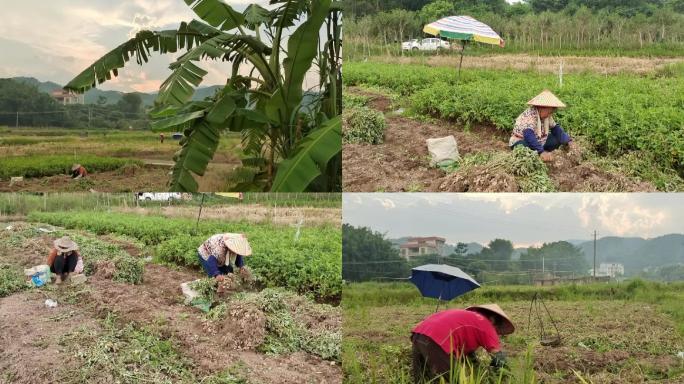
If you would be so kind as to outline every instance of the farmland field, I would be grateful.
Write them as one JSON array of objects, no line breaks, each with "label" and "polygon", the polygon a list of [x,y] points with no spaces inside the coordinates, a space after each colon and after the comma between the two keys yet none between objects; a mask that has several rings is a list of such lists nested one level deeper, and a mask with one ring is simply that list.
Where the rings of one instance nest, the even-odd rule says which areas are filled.
[{"label": "farmland field", "polygon": [[[72,192],[93,190],[111,192],[154,190],[166,190],[174,154],[180,148],[178,143],[167,132],[164,143],[160,143],[159,135],[150,131],[128,131],[31,128],[0,129],[0,150],[3,154],[0,160],[0,191],[61,191]],[[228,176],[239,163],[240,151],[240,136],[223,135],[215,157],[206,175],[200,178],[200,191],[213,191],[225,189]],[[81,163],[89,172],[88,178],[73,181],[66,173],[74,163]],[[23,182],[10,185],[10,177],[24,176]]]},{"label": "farmland field", "polygon": [[[516,332],[502,339],[502,346],[509,356],[511,377],[503,382],[518,383],[579,383],[583,382],[600,383],[640,383],[644,382],[679,383],[684,379],[684,360],[676,355],[684,350],[684,310],[681,284],[662,284],[634,281],[630,283],[580,286],[533,287],[507,286],[485,287],[469,293],[451,302],[449,308],[463,308],[469,305],[496,302],[505,310],[516,326]],[[410,329],[435,311],[435,300],[422,298],[414,286],[406,283],[353,283],[345,286],[343,294],[343,362],[345,383],[410,383]],[[541,293],[558,327],[563,343],[557,347],[542,347],[539,342],[539,330],[533,314],[531,326],[528,322],[531,296],[537,291]],[[481,365],[474,368],[483,372],[484,378],[464,382],[480,383],[497,382],[487,370],[484,356]],[[544,324],[551,326],[547,316]]]},{"label": "farmland field", "polygon": [[[512,55],[509,62],[492,60],[489,66],[486,57],[476,57],[480,68],[466,68],[458,80],[453,60],[436,58],[423,60],[406,59],[399,66],[381,58],[345,64],[345,77],[347,109],[365,106],[383,114],[387,123],[382,144],[372,145],[347,142],[344,147],[344,191],[483,191],[496,192],[597,191],[684,191],[684,98],[684,71],[681,63],[642,60],[643,71],[607,71],[599,59],[587,58],[584,67],[574,59],[575,67],[565,73],[561,87],[557,73],[552,70],[561,60],[545,59],[538,69],[533,61],[518,68]],[[556,120],[579,142],[580,152],[554,151],[554,160],[546,164],[537,161],[534,177],[520,177],[504,170],[498,164],[515,162],[506,148],[514,120],[525,108],[525,102],[545,88],[553,91],[569,107],[556,112]],[[462,160],[448,169],[430,167],[425,139],[455,135]]]},{"label": "farmland field", "polygon": [[[134,213],[122,207],[101,207],[94,210],[70,210],[34,211],[22,218],[17,216],[2,223],[0,240],[0,383],[31,383],[36,381],[76,383],[83,382],[336,383],[341,381],[341,311],[339,307],[341,292],[341,243],[339,227],[339,209],[336,217],[327,212],[336,208],[301,208],[306,212],[298,213],[294,207],[279,213],[275,207],[263,218],[248,214],[248,207],[224,211],[220,204],[206,207],[207,216],[197,225],[196,216],[187,218],[180,206],[175,211],[138,207]],[[245,260],[253,275],[251,282],[221,294],[216,292],[212,296],[212,309],[206,313],[184,303],[179,284],[203,277],[194,249],[209,235],[221,232],[241,232],[247,235],[254,253]],[[80,285],[50,286],[29,290],[23,284],[22,269],[43,263],[54,238],[67,234],[80,245],[88,281]],[[298,222],[276,219],[279,215],[293,216],[318,218]],[[47,298],[58,301],[58,308],[47,309],[43,304]],[[230,218],[220,218],[221,211]]]}]

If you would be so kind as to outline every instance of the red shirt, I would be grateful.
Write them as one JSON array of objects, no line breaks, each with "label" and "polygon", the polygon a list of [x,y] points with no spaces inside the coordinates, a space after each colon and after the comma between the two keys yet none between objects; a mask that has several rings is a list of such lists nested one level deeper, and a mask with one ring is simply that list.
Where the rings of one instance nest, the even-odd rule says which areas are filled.
[{"label": "red shirt", "polygon": [[487,318],[478,313],[471,311],[455,309],[438,312],[428,317],[418,324],[411,332],[425,335],[437,343],[447,354],[454,353],[457,357],[462,350],[464,354],[468,354],[482,347],[489,352],[500,349],[500,343],[498,335],[495,328]]}]

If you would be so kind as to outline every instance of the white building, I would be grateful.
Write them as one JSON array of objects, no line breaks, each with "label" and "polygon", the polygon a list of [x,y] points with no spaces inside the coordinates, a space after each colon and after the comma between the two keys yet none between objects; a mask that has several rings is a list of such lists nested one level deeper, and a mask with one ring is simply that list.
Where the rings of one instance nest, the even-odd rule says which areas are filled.
[{"label": "white building", "polygon": [[[621,263],[600,263],[596,276],[608,276],[613,278],[624,275],[624,265]],[[593,276],[594,274],[594,270],[593,268],[589,270],[589,274]]]}]

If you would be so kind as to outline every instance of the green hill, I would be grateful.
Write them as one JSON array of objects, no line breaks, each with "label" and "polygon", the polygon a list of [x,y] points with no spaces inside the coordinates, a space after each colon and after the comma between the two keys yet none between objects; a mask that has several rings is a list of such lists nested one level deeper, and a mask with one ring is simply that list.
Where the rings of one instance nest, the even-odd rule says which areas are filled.
[{"label": "green hill", "polygon": [[[85,93],[84,98],[86,104],[96,104],[101,96],[106,99],[106,104],[116,104],[122,97],[124,92],[109,90],[102,90],[94,88]],[[63,86],[54,82],[48,81],[43,82],[37,79],[30,77],[14,77],[12,79],[28,85],[36,86],[40,92],[46,93],[50,93],[57,89],[61,89]],[[215,86],[202,87],[198,88],[193,96],[193,100],[202,100],[207,97],[212,95],[223,86],[213,85]],[[141,96],[144,106],[152,106],[157,96],[157,93],[146,93],[134,92]]]}]

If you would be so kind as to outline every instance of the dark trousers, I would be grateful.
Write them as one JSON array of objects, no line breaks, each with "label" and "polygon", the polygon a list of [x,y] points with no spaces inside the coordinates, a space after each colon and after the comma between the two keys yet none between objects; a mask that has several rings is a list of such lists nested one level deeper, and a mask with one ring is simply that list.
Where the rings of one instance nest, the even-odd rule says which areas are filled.
[{"label": "dark trousers", "polygon": [[423,383],[433,379],[438,376],[449,372],[451,365],[451,357],[434,341],[425,335],[414,333],[412,336],[412,370],[415,383]]},{"label": "dark trousers", "polygon": [[[543,146],[544,151],[550,152],[559,148],[563,145],[570,143],[570,136],[563,130],[561,126],[557,124],[557,125],[550,129],[550,130],[545,143]],[[526,147],[531,148],[526,141],[520,140],[512,145],[511,148],[513,148],[518,145],[522,145]]]},{"label": "dark trousers", "polygon": [[56,274],[61,275],[65,273],[69,273],[74,272],[78,261],[78,257],[74,252],[66,256],[60,255],[56,256],[52,265],[50,268],[51,272]]},{"label": "dark trousers", "polygon": [[[440,376],[445,375],[446,382],[451,382],[449,376],[452,369],[452,365],[459,364],[459,358],[455,355],[448,354],[435,342],[430,338],[421,334],[414,333],[411,338],[412,342],[412,370],[414,383],[419,384],[429,382]],[[471,363],[477,362],[474,352],[463,357]]]}]

